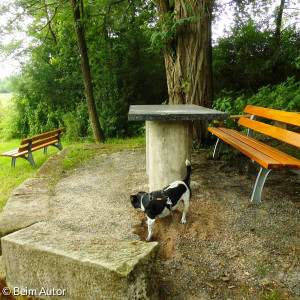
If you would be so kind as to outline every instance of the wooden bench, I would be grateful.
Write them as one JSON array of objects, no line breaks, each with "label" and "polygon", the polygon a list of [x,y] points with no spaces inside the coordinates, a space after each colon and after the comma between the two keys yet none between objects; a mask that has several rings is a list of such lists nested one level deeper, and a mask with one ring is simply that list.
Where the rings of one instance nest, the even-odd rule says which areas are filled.
[{"label": "wooden bench", "polygon": [[25,159],[29,161],[33,167],[35,164],[33,157],[31,153],[44,147],[44,154],[47,154],[47,146],[54,146],[61,150],[62,150],[62,145],[60,139],[65,128],[59,128],[59,129],[48,132],[28,138],[22,140],[20,144],[23,145],[19,148],[1,154],[1,156],[5,156],[12,157],[12,165],[11,163],[12,168],[15,168],[15,164],[16,158],[20,157]]},{"label": "wooden bench", "polygon": [[250,119],[243,117],[239,118],[238,124],[247,127],[248,131],[247,135],[241,133],[235,130],[224,128],[209,127],[208,130],[218,137],[215,147],[213,157],[218,159],[223,141],[232,146],[259,164],[260,168],[254,187],[251,200],[261,201],[261,195],[265,181],[270,171],[274,169],[289,170],[295,171],[296,173],[300,174],[300,160],[289,155],[272,147],[260,142],[253,138],[253,130],[264,134],[300,148],[300,134],[296,132],[291,131],[277,127],[255,120],[258,117],[289,124],[300,127],[300,114],[253,106],[246,106],[244,113],[251,114]]}]

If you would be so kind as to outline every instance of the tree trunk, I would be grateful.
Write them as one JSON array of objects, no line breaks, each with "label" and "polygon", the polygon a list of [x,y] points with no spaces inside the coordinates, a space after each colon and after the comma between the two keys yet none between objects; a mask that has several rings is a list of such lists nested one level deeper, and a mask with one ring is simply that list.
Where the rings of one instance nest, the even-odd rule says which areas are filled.
[{"label": "tree trunk", "polygon": [[280,6],[277,9],[277,13],[275,21],[276,23],[276,27],[274,37],[276,45],[278,46],[280,42],[281,29],[283,13],[284,8],[285,4],[285,0],[281,0]]},{"label": "tree trunk", "polygon": [[[211,24],[213,0],[191,0],[185,1],[179,0],[175,0],[173,8],[170,6],[171,1],[167,0],[155,0],[158,9],[160,20],[163,21],[167,13],[175,13],[174,22],[192,17],[193,19],[178,26],[172,39],[163,49],[167,76],[167,80],[169,96],[169,104],[194,104],[208,107],[212,106],[213,91],[212,88],[212,58],[211,35]],[[207,129],[207,122],[195,122],[194,127],[194,136],[198,142],[206,143],[208,138]]]},{"label": "tree trunk", "polygon": [[94,138],[97,143],[104,142],[104,136],[100,124],[97,112],[94,96],[91,75],[87,47],[85,37],[83,22],[83,18],[81,15],[82,11],[80,11],[80,3],[83,11],[83,6],[81,0],[70,0],[71,2],[72,11],[74,19],[79,49],[81,60],[82,71],[84,82],[85,92],[89,115],[90,120],[92,127]]}]

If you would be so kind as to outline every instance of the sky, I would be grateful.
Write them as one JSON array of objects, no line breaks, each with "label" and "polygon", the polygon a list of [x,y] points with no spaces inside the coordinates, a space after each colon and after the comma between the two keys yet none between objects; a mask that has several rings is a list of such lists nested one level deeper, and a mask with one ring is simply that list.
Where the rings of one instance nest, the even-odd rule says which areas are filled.
[{"label": "sky", "polygon": [[[20,70],[19,62],[11,58],[3,59],[3,54],[2,56],[0,52],[0,79],[2,79],[9,76],[13,73],[17,73],[21,71]],[[5,45],[9,43],[14,37],[13,35],[9,36],[0,36],[1,42]],[[0,19],[0,26],[5,25],[6,23],[6,18],[2,17]],[[2,4],[8,5],[14,0],[1,0]],[[26,36],[22,37],[25,38],[25,37]]]}]

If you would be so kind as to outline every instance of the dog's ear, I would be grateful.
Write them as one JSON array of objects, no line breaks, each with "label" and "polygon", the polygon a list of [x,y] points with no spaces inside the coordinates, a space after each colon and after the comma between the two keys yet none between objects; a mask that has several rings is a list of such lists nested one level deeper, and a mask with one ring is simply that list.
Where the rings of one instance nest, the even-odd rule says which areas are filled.
[{"label": "dog's ear", "polygon": [[130,195],[130,200],[131,202],[135,200],[134,199],[136,198],[136,195]]}]

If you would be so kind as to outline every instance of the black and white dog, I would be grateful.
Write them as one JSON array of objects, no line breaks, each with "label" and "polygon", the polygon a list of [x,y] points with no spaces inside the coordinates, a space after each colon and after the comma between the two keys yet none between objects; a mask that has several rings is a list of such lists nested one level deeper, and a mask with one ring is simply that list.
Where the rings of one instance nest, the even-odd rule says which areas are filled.
[{"label": "black and white dog", "polygon": [[130,198],[132,204],[134,208],[138,209],[142,209],[145,213],[147,217],[148,231],[148,236],[145,240],[150,241],[153,235],[155,220],[156,217],[164,217],[170,214],[170,212],[176,209],[182,201],[184,205],[183,216],[182,214],[181,223],[186,224],[186,215],[189,208],[189,203],[191,196],[191,190],[189,184],[190,177],[191,171],[191,166],[189,160],[186,160],[187,173],[185,178],[181,181],[176,181],[172,183],[166,187],[162,190],[156,191],[149,193],[144,192],[140,192],[135,195],[131,195]]}]

